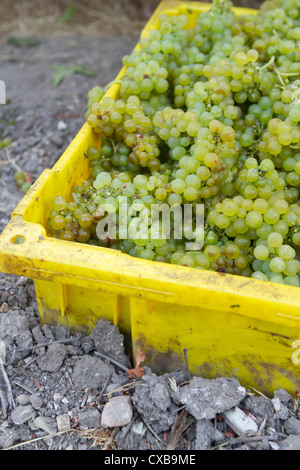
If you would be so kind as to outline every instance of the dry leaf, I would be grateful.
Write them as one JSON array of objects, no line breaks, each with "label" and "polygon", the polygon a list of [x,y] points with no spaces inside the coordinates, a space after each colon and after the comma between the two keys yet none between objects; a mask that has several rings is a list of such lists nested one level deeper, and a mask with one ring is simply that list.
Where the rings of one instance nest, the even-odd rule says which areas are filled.
[{"label": "dry leaf", "polygon": [[143,363],[145,359],[145,354],[143,350],[137,349],[135,355],[135,359],[136,367],[128,370],[129,378],[131,378],[134,376],[133,375],[138,378],[141,378],[144,374],[144,368],[141,364]]}]

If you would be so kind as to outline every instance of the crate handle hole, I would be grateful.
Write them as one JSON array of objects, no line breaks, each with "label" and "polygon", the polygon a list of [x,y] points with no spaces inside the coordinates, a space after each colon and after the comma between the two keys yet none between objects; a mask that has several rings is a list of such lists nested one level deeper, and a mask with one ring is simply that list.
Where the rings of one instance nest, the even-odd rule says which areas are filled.
[{"label": "crate handle hole", "polygon": [[26,238],[22,235],[17,235],[11,238],[11,242],[14,244],[21,244],[25,242]]}]

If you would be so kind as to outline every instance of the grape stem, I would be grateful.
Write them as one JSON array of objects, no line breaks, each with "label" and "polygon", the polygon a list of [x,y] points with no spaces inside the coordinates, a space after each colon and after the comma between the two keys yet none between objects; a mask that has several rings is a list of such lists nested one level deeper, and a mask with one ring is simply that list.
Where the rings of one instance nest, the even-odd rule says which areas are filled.
[{"label": "grape stem", "polygon": [[104,94],[106,93],[111,86],[117,84],[121,84],[122,82],[122,78],[125,76],[122,76],[119,80],[115,80],[108,83],[105,88],[104,90]]},{"label": "grape stem", "polygon": [[275,58],[275,56],[272,56],[268,63],[267,63],[263,66],[259,68],[260,71],[265,69],[274,64]]},{"label": "grape stem", "polygon": [[109,139],[112,145],[114,153],[116,153],[116,146],[113,140],[111,138]]},{"label": "grape stem", "polygon": [[290,73],[280,72],[275,65],[275,56],[272,56],[268,63],[263,66],[259,68],[260,71],[271,66],[277,75],[282,86],[285,87],[286,84],[284,82],[283,77],[298,76],[300,75],[300,72]]}]

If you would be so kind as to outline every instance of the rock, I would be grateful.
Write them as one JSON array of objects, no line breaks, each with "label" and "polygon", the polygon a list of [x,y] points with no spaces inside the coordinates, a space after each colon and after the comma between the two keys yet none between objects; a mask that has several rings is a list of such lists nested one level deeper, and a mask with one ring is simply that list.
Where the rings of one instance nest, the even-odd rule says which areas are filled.
[{"label": "rock", "polygon": [[[139,386],[135,387],[135,390],[132,399],[133,404],[142,417],[144,417],[146,422],[150,424],[157,433],[169,430],[173,423],[177,412],[177,408],[178,408],[174,402],[166,397],[166,390],[170,395],[172,391],[167,380],[164,376],[158,376],[152,372],[146,365],[144,368],[144,374],[141,379]],[[158,396],[165,395],[159,409],[157,405]],[[157,384],[162,384],[164,387],[157,387]]]},{"label": "rock", "polygon": [[28,351],[15,351],[14,357],[10,351],[12,351],[14,347],[19,348],[26,348],[32,346],[33,342],[31,333],[28,327],[27,319],[16,311],[9,310],[7,313],[3,313],[0,317],[0,340],[4,340],[6,347],[6,361],[9,362],[13,359],[16,362],[21,359],[28,355]]},{"label": "rock", "polygon": [[33,423],[36,428],[39,428],[46,432],[48,434],[55,434],[57,431],[57,427],[55,421],[48,417],[40,416],[36,418]]},{"label": "rock", "polygon": [[269,443],[271,448],[274,450],[280,450],[280,447],[277,442],[270,441],[270,443]]},{"label": "rock", "polygon": [[225,440],[225,436],[220,430],[216,429],[215,430],[213,437],[213,441],[218,444],[219,443],[220,443]]},{"label": "rock", "polygon": [[30,402],[33,408],[37,410],[38,410],[43,406],[43,402],[42,398],[35,394],[33,394],[28,398],[30,398]]},{"label": "rock", "polygon": [[62,396],[58,393],[54,393],[53,398],[54,403],[58,404],[59,403],[62,401]]},{"label": "rock", "polygon": [[284,423],[284,428],[287,434],[292,435],[300,435],[300,420],[294,417],[295,416],[290,416]]},{"label": "rock", "polygon": [[204,420],[199,420],[197,421],[196,430],[196,436],[194,444],[194,449],[197,450],[209,450],[214,440],[215,433],[215,429],[213,424],[210,420],[202,419]]},{"label": "rock", "polygon": [[151,391],[150,395],[153,401],[159,409],[163,411],[168,409],[171,405],[171,401],[169,392],[165,384],[163,383],[157,383]]},{"label": "rock", "polygon": [[0,448],[3,449],[7,449],[15,444],[21,437],[22,432],[18,430],[20,429],[13,428],[11,428],[4,431],[5,432],[0,432]]},{"label": "rock", "polygon": [[9,307],[7,303],[5,302],[1,305],[0,310],[0,312],[3,313],[7,313],[9,311]]},{"label": "rock", "polygon": [[67,125],[64,121],[60,120],[57,125],[57,129],[59,130],[63,130],[67,129]]},{"label": "rock", "polygon": [[281,388],[278,388],[274,393],[274,398],[279,398],[280,401],[285,404],[293,400],[293,398],[285,389]]},{"label": "rock", "polygon": [[98,410],[94,408],[92,408],[80,412],[78,416],[78,421],[80,429],[85,430],[93,428],[99,429],[101,425],[101,416]]},{"label": "rock", "polygon": [[[125,366],[128,366],[128,359],[125,354],[124,347],[124,336],[120,333],[118,328],[107,320],[103,318],[98,321],[88,337],[88,341],[92,343],[95,350],[106,355],[119,362]],[[84,346],[88,348],[88,345]]]},{"label": "rock", "polygon": [[232,408],[240,403],[244,398],[246,394],[246,389],[235,379],[229,378],[206,379],[199,377],[194,377],[188,385],[182,387],[177,391],[175,393],[173,397],[178,403],[186,405],[187,411],[198,420],[207,419],[211,419],[215,417],[217,413],[221,413]]},{"label": "rock", "polygon": [[73,378],[73,383],[79,387],[86,386],[92,389],[97,388],[103,386],[106,380],[111,374],[111,368],[103,362],[100,358],[87,355],[83,355],[82,358],[77,361],[74,369]]},{"label": "rock", "polygon": [[300,451],[300,436],[298,435],[291,435],[281,441],[279,443],[280,450]]},{"label": "rock", "polygon": [[258,430],[258,427],[254,420],[248,416],[240,409],[240,408],[236,407],[229,410],[223,412],[222,415],[227,423],[234,432],[240,436],[246,436],[251,434],[255,434]]},{"label": "rock", "polygon": [[144,423],[142,421],[139,421],[135,422],[132,426],[132,432],[135,434],[141,435],[143,433],[144,427]]},{"label": "rock", "polygon": [[16,401],[19,405],[23,406],[31,404],[30,403],[30,396],[25,394],[21,394],[16,397]]},{"label": "rock", "polygon": [[123,396],[113,398],[106,403],[103,409],[101,419],[101,425],[104,427],[110,427],[108,428],[117,427],[122,427],[129,423],[132,419],[133,413],[131,402],[131,398],[125,395]]},{"label": "rock", "polygon": [[68,414],[62,414],[56,417],[57,424],[57,428],[59,432],[62,432],[67,431],[71,429],[70,420]]},{"label": "rock", "polygon": [[252,415],[260,417],[263,419],[267,417],[272,417],[274,412],[273,404],[272,403],[270,399],[264,397],[258,396],[250,396],[252,397],[247,397],[243,402],[243,409],[250,412]]},{"label": "rock", "polygon": [[67,354],[67,349],[65,345],[60,343],[54,343],[49,345],[46,352],[41,356],[37,357],[37,363],[39,367],[42,371],[53,372],[58,371],[62,365]]},{"label": "rock", "polygon": [[276,397],[271,400],[275,411],[273,418],[275,419],[279,419],[286,420],[289,416],[290,413],[287,407],[281,403],[280,399],[277,397]]},{"label": "rock", "polygon": [[19,425],[21,425],[25,423],[35,417],[36,413],[32,406],[30,405],[23,405],[25,406],[20,405],[13,410],[11,414],[11,418],[14,424]]},{"label": "rock", "polygon": [[119,388],[123,385],[119,383],[112,383],[107,386],[104,392],[108,394],[111,394],[112,398],[114,396],[120,396],[123,394],[123,390]]}]

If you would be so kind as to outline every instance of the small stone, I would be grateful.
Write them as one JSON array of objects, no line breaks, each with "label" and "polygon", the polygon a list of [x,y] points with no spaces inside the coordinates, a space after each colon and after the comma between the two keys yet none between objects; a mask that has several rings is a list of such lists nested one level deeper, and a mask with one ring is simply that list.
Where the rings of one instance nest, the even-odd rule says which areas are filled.
[{"label": "small stone", "polygon": [[59,393],[55,393],[53,396],[54,403],[60,403],[62,399],[61,395]]},{"label": "small stone", "polygon": [[270,401],[272,401],[275,412],[279,411],[281,408],[281,403],[279,398],[274,398]]},{"label": "small stone", "polygon": [[21,435],[19,434],[22,434],[20,429],[12,428],[10,429],[5,430],[5,432],[0,432],[0,449],[6,449],[10,447],[16,442],[20,439]]},{"label": "small stone", "polygon": [[42,407],[43,403],[43,401],[41,397],[35,394],[32,394],[30,397],[30,401],[33,408],[37,410],[38,410]]},{"label": "small stone", "polygon": [[163,411],[167,410],[170,406],[171,405],[171,401],[169,393],[166,387],[163,383],[158,382],[151,391],[151,397],[153,401],[159,409]]},{"label": "small stone", "polygon": [[53,343],[48,346],[48,350],[42,356],[38,357],[37,362],[38,366],[42,371],[55,372],[59,370],[62,365],[65,358],[67,354],[67,349],[65,345],[60,343]]},{"label": "small stone", "polygon": [[132,418],[133,414],[130,396],[121,396],[112,398],[104,407],[102,412],[101,423],[102,427],[120,427],[124,426],[130,422]]},{"label": "small stone", "polygon": [[263,419],[266,417],[272,417],[274,412],[273,404],[269,398],[258,396],[252,396],[246,398],[243,403],[243,409],[247,410],[248,411],[253,415],[257,417],[261,417]]},{"label": "small stone", "polygon": [[30,396],[25,394],[21,394],[22,395],[18,395],[16,398],[17,403],[22,406],[29,405],[30,403]]},{"label": "small stone", "polygon": [[7,303],[5,302],[1,305],[0,312],[3,313],[7,313],[9,311],[9,307]]},{"label": "small stone", "polygon": [[215,432],[214,426],[212,422],[212,421],[203,419],[205,420],[199,420],[197,421],[196,430],[196,437],[194,445],[194,449],[197,450],[206,450],[210,449],[211,446],[214,438]]},{"label": "small stone", "polygon": [[300,420],[298,419],[293,416],[290,416],[284,423],[284,427],[287,434],[292,435],[300,435]]},{"label": "small stone", "polygon": [[224,435],[220,430],[216,429],[215,430],[213,437],[213,441],[217,443],[221,442],[225,440],[225,436]]},{"label": "small stone", "polygon": [[271,400],[275,411],[273,418],[276,419],[276,418],[285,420],[286,419],[289,417],[289,411],[287,407],[281,403],[280,399],[277,397],[276,397]]},{"label": "small stone", "polygon": [[57,129],[59,130],[63,130],[67,129],[67,125],[64,121],[60,120],[57,125]]},{"label": "small stone", "polygon": [[111,375],[111,368],[103,362],[100,358],[87,355],[83,355],[76,363],[74,370],[73,377],[73,381],[74,385],[78,387],[87,386],[91,389],[102,387],[105,382],[107,378]]},{"label": "small stone", "polygon": [[48,434],[55,434],[57,431],[57,427],[55,423],[52,418],[41,416],[40,416],[35,419],[33,424],[38,428],[42,429],[44,431]]},{"label": "small stone", "polygon": [[132,432],[136,434],[141,435],[143,431],[144,427],[144,423],[141,421],[137,422],[135,422],[132,427]]},{"label": "small stone", "polygon": [[120,391],[121,384],[119,383],[111,383],[113,384],[109,384],[106,388],[105,393],[110,394],[112,395],[110,396],[118,396],[122,395],[123,392],[122,389]]},{"label": "small stone", "polygon": [[256,433],[258,431],[258,427],[254,420],[247,416],[240,408],[236,407],[235,408],[225,411],[222,415],[227,423],[234,432],[240,436],[243,436]]},{"label": "small stone", "polygon": [[78,420],[80,429],[85,430],[93,428],[100,428],[101,416],[98,410],[91,408],[93,409],[88,409],[80,412],[78,416]]},{"label": "small stone", "polygon": [[278,443],[271,441],[270,440],[270,444],[269,442],[271,448],[274,450],[280,450],[280,445],[279,447]]},{"label": "small stone", "polygon": [[217,413],[221,413],[232,408],[240,403],[246,397],[246,390],[235,378],[227,378],[207,379],[199,377],[194,377],[189,384],[182,387],[174,393],[173,398],[180,403],[185,405],[188,412],[198,420],[205,419],[213,419]]},{"label": "small stone", "polygon": [[293,398],[285,389],[281,388],[274,392],[274,398],[279,398],[279,400],[283,403],[288,403],[288,402],[293,400]]},{"label": "small stone", "polygon": [[33,418],[34,418],[36,413],[32,406],[30,405],[26,405],[24,406],[20,405],[13,410],[11,414],[11,418],[14,424],[19,425],[21,425]]},{"label": "small stone", "polygon": [[68,415],[69,414],[62,414],[58,416],[57,415],[56,421],[57,419],[57,427],[59,432],[67,431],[70,430],[71,426],[70,423],[70,419]]},{"label": "small stone", "polygon": [[300,436],[298,435],[291,435],[286,438],[279,443],[280,450],[291,450],[295,451],[296,450],[300,450]]}]

